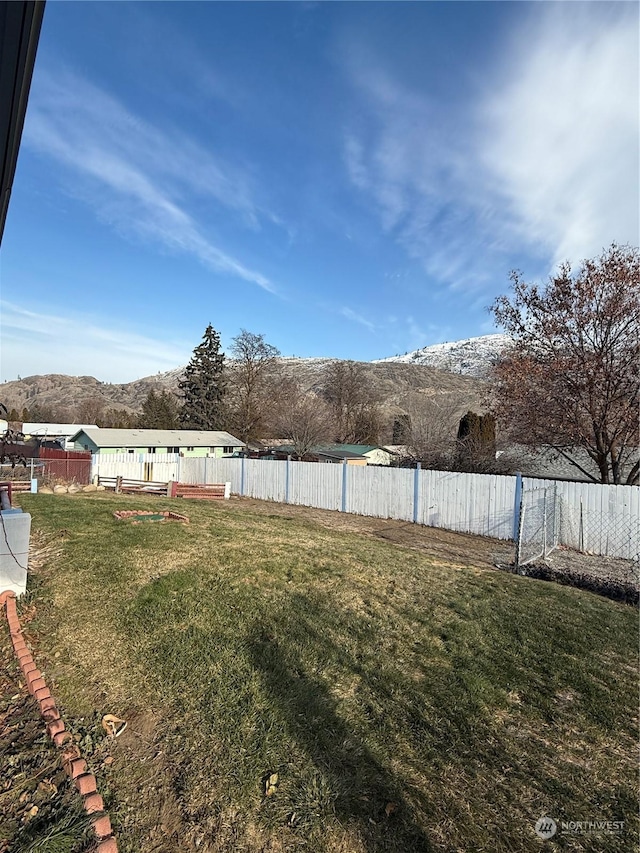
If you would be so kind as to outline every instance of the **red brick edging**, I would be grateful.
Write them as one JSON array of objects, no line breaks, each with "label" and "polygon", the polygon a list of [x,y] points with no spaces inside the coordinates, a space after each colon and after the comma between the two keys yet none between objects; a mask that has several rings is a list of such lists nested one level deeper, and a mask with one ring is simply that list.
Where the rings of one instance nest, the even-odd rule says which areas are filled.
[{"label": "red brick edging", "polygon": [[41,673],[37,668],[24,639],[17,613],[15,593],[8,591],[0,594],[0,606],[4,603],[12,643],[29,691],[37,701],[49,735],[55,744],[61,751],[62,763],[83,799],[85,810],[91,815],[96,815],[91,821],[93,829],[98,840],[97,853],[117,853],[118,849],[109,818],[105,811],[102,797],[98,794],[95,776],[87,770],[87,766],[64,723]]}]

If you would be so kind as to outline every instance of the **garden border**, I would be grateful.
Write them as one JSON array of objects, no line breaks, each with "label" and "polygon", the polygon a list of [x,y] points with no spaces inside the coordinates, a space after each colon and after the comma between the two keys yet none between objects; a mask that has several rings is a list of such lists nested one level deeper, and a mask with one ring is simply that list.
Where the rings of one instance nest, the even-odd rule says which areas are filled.
[{"label": "garden border", "polygon": [[84,808],[91,817],[91,824],[98,841],[96,853],[117,853],[118,848],[109,817],[104,808],[103,799],[97,791],[97,785],[95,775],[88,771],[86,761],[82,758],[79,748],[74,744],[41,672],[37,668],[32,655],[25,641],[17,613],[16,596],[11,590],[0,594],[0,607],[4,604],[12,644],[29,692],[36,699],[49,736],[60,750],[63,767],[72,780],[83,799]]}]

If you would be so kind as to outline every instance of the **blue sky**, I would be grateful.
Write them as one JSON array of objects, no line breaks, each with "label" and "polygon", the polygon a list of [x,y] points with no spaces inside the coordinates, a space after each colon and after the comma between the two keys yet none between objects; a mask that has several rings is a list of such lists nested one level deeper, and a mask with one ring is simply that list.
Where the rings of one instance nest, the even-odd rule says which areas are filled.
[{"label": "blue sky", "polygon": [[508,287],[508,271],[517,266],[530,278],[545,278],[558,262],[593,256],[612,241],[638,243],[638,5],[634,3],[400,3],[189,3],[47,3],[19,161],[0,258],[2,313],[1,379],[40,373],[68,373],[121,383],[184,364],[210,321],[227,347],[241,328],[263,334],[286,355],[375,359],[435,343],[494,332],[486,307]]}]

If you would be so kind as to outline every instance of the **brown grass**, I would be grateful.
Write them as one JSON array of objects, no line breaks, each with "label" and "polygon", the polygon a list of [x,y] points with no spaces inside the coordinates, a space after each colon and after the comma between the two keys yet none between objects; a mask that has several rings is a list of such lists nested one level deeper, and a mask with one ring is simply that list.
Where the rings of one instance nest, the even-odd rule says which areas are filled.
[{"label": "brown grass", "polygon": [[[33,576],[38,652],[52,675],[66,714],[93,730],[102,713],[113,712],[130,721],[125,734],[109,746],[116,762],[95,768],[109,795],[108,805],[124,853],[175,851],[306,851],[539,850],[532,824],[545,812],[571,820],[623,816],[632,832],[635,819],[636,657],[633,610],[589,594],[499,573],[490,567],[491,541],[385,521],[245,500],[213,505],[189,503],[190,525],[117,526],[112,508],[146,508],[153,499],[85,495],[26,497],[47,554]],[[600,851],[627,850],[632,835],[596,838]],[[277,770],[281,779],[274,797],[264,798],[263,777]],[[585,839],[566,837],[562,849],[579,850]],[[162,509],[184,509],[184,502],[162,502]]]}]

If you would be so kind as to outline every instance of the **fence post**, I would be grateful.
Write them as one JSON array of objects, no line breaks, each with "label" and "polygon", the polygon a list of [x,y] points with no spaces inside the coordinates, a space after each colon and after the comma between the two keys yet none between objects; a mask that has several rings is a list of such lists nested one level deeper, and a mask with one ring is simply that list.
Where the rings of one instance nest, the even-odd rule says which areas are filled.
[{"label": "fence post", "polygon": [[289,484],[291,455],[287,455],[285,471],[285,503],[289,504]]},{"label": "fence post", "polygon": [[542,537],[542,541],[543,551],[542,555],[543,559],[547,557],[547,491],[546,487],[543,491],[543,514]]},{"label": "fence post", "polygon": [[346,512],[347,498],[347,461],[345,457],[342,464],[342,483],[341,506],[341,512]]},{"label": "fence post", "polygon": [[241,456],[241,473],[240,492],[240,496],[244,496],[245,492],[245,456]]},{"label": "fence post", "polygon": [[521,549],[521,543],[523,527],[525,508],[522,501],[521,501],[518,508],[518,527],[516,533],[515,540],[516,544],[515,549],[514,570],[516,574],[526,574],[520,571]]},{"label": "fence post", "polygon": [[207,470],[207,466],[208,456],[204,456],[204,483],[206,484],[208,483]]},{"label": "fence post", "polygon": [[522,475],[518,472],[516,475],[516,482],[514,503],[513,526],[513,539],[517,541],[520,527],[520,520],[522,497]]},{"label": "fence post", "polygon": [[420,477],[421,463],[417,461],[414,476],[414,484],[413,507],[413,523],[417,523],[419,512],[419,493]]},{"label": "fence post", "polygon": [[181,481],[181,457],[182,456],[178,455],[177,466],[177,476],[176,478],[178,483],[182,482]]}]

